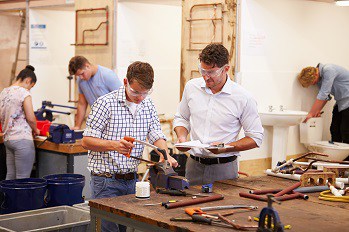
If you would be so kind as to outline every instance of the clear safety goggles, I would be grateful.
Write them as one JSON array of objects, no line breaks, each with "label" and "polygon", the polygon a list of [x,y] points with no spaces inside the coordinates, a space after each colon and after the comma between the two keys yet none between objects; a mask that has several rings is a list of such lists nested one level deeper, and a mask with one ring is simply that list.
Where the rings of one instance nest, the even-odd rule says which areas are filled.
[{"label": "clear safety goggles", "polygon": [[129,91],[130,95],[132,95],[134,97],[138,97],[140,96],[145,97],[149,95],[153,92],[153,88],[150,89],[150,90],[143,92],[139,92],[131,88],[130,84],[129,83],[128,81],[127,83],[127,87]]},{"label": "clear safety goggles", "polygon": [[201,67],[201,64],[198,64],[198,69],[201,75],[204,76],[212,77],[216,77],[222,74],[222,73],[224,69],[227,65],[225,65],[220,68],[216,70],[206,70]]}]

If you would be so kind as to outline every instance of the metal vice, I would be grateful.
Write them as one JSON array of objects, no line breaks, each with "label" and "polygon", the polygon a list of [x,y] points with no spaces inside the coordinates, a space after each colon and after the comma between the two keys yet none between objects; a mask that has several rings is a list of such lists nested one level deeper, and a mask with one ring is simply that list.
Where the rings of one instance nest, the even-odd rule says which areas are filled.
[{"label": "metal vice", "polygon": [[189,182],[185,177],[179,176],[167,162],[161,163],[160,162],[150,167],[150,181],[154,189],[159,188],[171,189],[180,190],[188,189],[189,187]]}]

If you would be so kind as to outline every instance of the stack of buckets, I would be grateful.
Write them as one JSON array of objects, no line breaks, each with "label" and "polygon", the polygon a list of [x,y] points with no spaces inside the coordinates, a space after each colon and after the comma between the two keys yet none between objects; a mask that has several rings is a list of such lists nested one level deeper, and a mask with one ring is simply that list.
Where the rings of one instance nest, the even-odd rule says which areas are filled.
[{"label": "stack of buckets", "polygon": [[0,192],[3,196],[3,200],[0,203],[0,213],[3,214],[19,212],[29,210],[33,210],[48,207],[67,205],[73,206],[72,205],[84,202],[82,195],[82,191],[85,183],[85,176],[78,174],[57,174],[53,175],[48,175],[43,177],[43,179],[39,178],[30,178],[11,180],[5,180],[0,182]]}]

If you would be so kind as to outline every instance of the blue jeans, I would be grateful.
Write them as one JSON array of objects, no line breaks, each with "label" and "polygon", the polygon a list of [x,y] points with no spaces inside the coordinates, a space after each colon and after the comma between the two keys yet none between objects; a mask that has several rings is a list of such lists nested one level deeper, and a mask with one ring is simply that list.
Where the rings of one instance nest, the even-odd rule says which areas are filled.
[{"label": "blue jeans", "polygon": [[[91,176],[91,186],[92,198],[96,199],[100,198],[104,198],[120,196],[130,194],[135,194],[135,186],[137,179],[129,180],[110,178],[95,176]],[[126,226],[115,224],[117,223],[110,222],[106,220],[102,220],[102,232],[126,232]]]}]

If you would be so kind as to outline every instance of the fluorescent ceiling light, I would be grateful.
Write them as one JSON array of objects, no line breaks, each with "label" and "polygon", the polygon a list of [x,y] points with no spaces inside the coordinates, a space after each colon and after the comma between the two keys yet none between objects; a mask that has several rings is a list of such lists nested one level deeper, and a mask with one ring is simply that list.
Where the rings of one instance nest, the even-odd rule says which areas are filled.
[{"label": "fluorescent ceiling light", "polygon": [[349,0],[337,0],[336,3],[337,6],[349,6]]}]

